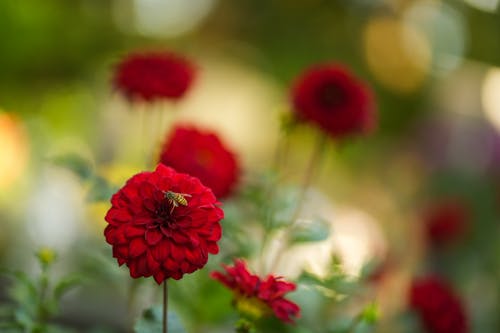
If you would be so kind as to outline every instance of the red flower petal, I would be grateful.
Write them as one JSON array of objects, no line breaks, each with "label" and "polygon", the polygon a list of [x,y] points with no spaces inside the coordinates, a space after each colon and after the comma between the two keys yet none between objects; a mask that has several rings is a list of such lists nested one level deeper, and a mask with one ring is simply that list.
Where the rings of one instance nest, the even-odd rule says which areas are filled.
[{"label": "red flower petal", "polygon": [[130,241],[129,249],[130,247],[130,256],[133,258],[137,257],[145,253],[148,248],[146,243],[143,239],[139,238],[135,238]]},{"label": "red flower petal", "polygon": [[148,244],[149,245],[155,245],[160,241],[162,240],[163,236],[161,232],[160,232],[156,229],[150,229],[146,231],[145,236],[146,241]]},{"label": "red flower petal", "polygon": [[248,271],[244,262],[240,260],[235,260],[234,266],[223,266],[226,273],[216,272],[212,272],[210,276],[229,288],[235,291],[237,303],[238,297],[255,298],[268,306],[272,309],[276,317],[281,320],[288,323],[292,323],[294,318],[300,317],[300,309],[298,305],[284,298],[284,295],[295,288],[294,284],[288,282],[282,281],[273,276],[268,276],[265,281],[261,280],[257,275],[253,275]]}]

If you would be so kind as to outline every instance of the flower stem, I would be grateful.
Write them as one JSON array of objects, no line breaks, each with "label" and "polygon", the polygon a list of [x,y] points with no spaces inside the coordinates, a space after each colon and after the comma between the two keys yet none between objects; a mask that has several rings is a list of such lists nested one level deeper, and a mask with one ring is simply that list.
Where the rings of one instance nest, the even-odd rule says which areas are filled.
[{"label": "flower stem", "polygon": [[314,152],[309,161],[300,189],[299,196],[297,200],[297,204],[293,213],[291,220],[292,225],[294,225],[302,208],[306,194],[311,184],[313,177],[317,171],[321,161],[326,145],[327,136],[325,133],[321,132],[318,138]]},{"label": "flower stem", "polygon": [[[327,138],[328,138],[326,133],[320,132],[315,148],[307,166],[302,183],[300,187],[296,205],[290,220],[289,230],[295,225],[303,206],[304,201],[308,190],[311,184],[314,175],[316,174],[325,150]],[[285,246],[289,243],[289,232],[285,233],[282,245],[275,257],[271,266],[275,270],[280,261],[284,251]]]},{"label": "flower stem", "polygon": [[167,281],[166,279],[163,283],[163,319],[162,324],[163,322],[163,328],[162,332],[165,333],[169,332],[168,331],[168,286]]}]

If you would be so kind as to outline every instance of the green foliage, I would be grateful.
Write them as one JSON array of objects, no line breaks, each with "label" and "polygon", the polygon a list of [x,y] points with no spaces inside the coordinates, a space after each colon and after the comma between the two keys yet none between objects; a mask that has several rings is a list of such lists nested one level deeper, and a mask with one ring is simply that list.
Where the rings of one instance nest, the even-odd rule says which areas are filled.
[{"label": "green foliage", "polygon": [[292,226],[290,233],[290,241],[293,245],[295,243],[314,242],[323,241],[329,237],[330,230],[330,226],[327,220],[319,218],[314,219],[306,221],[301,221]]},{"label": "green foliage", "polygon": [[16,333],[18,332],[51,333],[68,332],[66,329],[49,323],[57,314],[59,310],[58,304],[61,298],[67,291],[80,284],[82,280],[80,276],[73,276],[63,278],[52,285],[51,281],[50,270],[54,261],[56,256],[54,252],[48,249],[42,249],[36,255],[41,268],[41,272],[39,276],[31,277],[24,272],[18,271],[13,272],[5,270],[0,272],[13,282],[7,291],[12,304],[0,306],[0,328],[2,332]]},{"label": "green foliage", "polygon": [[69,170],[75,174],[78,178],[81,181],[88,184],[89,188],[87,194],[87,201],[91,202],[106,201],[119,189],[105,178],[98,174],[95,169],[94,162],[90,159],[75,152],[70,152],[53,157],[51,160],[53,164]]},{"label": "green foliage", "polygon": [[93,177],[95,172],[93,164],[90,160],[75,152],[71,152],[59,155],[52,158],[51,160],[53,164],[67,169],[73,172],[82,180],[88,180]]},{"label": "green foliage", "polygon": [[[141,317],[137,321],[134,326],[134,333],[157,333],[162,331],[162,316],[163,312],[162,306],[154,306],[154,307],[144,310]],[[186,332],[177,315],[172,311],[168,311],[168,332],[171,333],[186,333]]]}]

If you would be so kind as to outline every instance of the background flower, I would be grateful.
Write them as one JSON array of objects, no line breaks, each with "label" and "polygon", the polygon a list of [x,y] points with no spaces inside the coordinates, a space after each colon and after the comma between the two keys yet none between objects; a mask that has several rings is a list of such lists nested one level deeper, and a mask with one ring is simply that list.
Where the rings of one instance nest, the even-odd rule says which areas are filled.
[{"label": "background flower", "polygon": [[233,153],[224,145],[216,134],[199,130],[193,127],[187,127],[179,126],[174,129],[172,133],[163,146],[160,156],[160,162],[173,168],[180,172],[184,172],[192,175],[200,179],[203,184],[211,188],[215,195],[219,198],[225,197],[231,194],[237,182],[239,175],[239,167],[236,159]]},{"label": "background flower", "polygon": [[[130,274],[133,278],[153,276],[158,284],[168,278],[180,279],[184,274],[193,272],[206,264],[209,253],[216,254],[219,249],[217,243],[221,236],[221,227],[219,222],[223,217],[223,212],[217,205],[216,199],[210,189],[202,185],[198,179],[185,174],[177,173],[172,169],[160,164],[154,172],[143,172],[132,177],[111,199],[112,206],[104,219],[109,223],[104,232],[106,240],[113,248],[113,255],[121,266],[124,262],[130,269]],[[166,196],[168,191],[182,195],[187,201],[186,205],[175,203]]]},{"label": "background flower", "polygon": [[298,305],[284,298],[285,294],[292,291],[296,288],[295,284],[289,282],[283,281],[281,277],[276,277],[270,274],[264,279],[250,273],[242,260],[235,260],[234,266],[223,266],[226,272],[225,274],[217,271],[211,273],[212,278],[217,280],[229,288],[234,292],[235,305],[239,311],[256,319],[266,315],[271,310],[276,317],[285,322],[292,323],[293,319],[300,316],[300,309]]},{"label": "background flower", "polygon": [[426,226],[427,237],[430,243],[435,246],[441,246],[454,241],[464,234],[466,228],[470,217],[470,212],[465,203],[458,200],[450,200],[438,202],[429,208],[424,219]]},{"label": "background flower", "polygon": [[345,68],[339,65],[327,64],[329,65],[316,65],[302,73],[297,79],[292,89],[292,99],[294,111],[299,119],[316,124],[331,136],[336,137],[364,133],[372,129],[375,125],[375,107],[372,94],[368,87],[356,78]]},{"label": "background flower", "polygon": [[193,65],[186,59],[175,54],[167,52],[152,52],[148,53],[140,53],[132,54],[123,59],[117,66],[114,79],[114,84],[117,89],[130,99],[135,100],[139,100],[152,101],[158,99],[166,99],[177,100],[183,97],[192,84],[195,74]]},{"label": "background flower", "polygon": [[414,281],[411,287],[409,301],[412,308],[418,313],[426,328],[431,333],[464,333],[469,332],[468,321],[461,302],[448,285],[436,277],[425,277]]}]

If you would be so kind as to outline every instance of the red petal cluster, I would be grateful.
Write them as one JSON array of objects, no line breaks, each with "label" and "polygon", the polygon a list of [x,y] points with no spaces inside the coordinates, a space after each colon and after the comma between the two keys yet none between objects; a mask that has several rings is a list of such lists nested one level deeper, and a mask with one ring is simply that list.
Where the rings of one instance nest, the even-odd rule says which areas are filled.
[{"label": "red petal cluster", "polygon": [[[210,189],[202,185],[198,179],[185,174],[178,173],[172,169],[160,164],[154,172],[142,172],[132,177],[111,199],[112,206],[105,217],[108,224],[104,231],[107,242],[112,245],[113,255],[120,265],[125,264],[129,267],[131,277],[136,278],[153,276],[158,284],[169,278],[179,279],[186,273],[191,273],[207,264],[208,254],[217,254],[219,249],[217,243],[221,236],[221,227],[219,222],[225,213],[219,208],[215,197]],[[188,205],[175,204],[166,197],[167,190],[183,195]]]},{"label": "red petal cluster", "polygon": [[413,309],[417,311],[427,330],[431,333],[465,333],[469,332],[468,323],[463,307],[459,299],[450,288],[450,287],[438,278],[434,277],[427,277],[414,281],[410,291],[410,304]]},{"label": "red petal cluster", "polygon": [[195,73],[193,65],[185,59],[172,53],[164,52],[152,52],[150,53],[143,53],[131,54],[120,62],[116,69],[114,80],[115,87],[126,96],[133,100],[139,100],[152,101],[158,99],[169,99],[176,100],[182,98],[192,83]]},{"label": "red petal cluster", "polygon": [[217,271],[211,273],[211,277],[217,280],[235,292],[235,297],[255,298],[267,305],[274,313],[276,317],[284,322],[293,323],[293,317],[298,318],[300,315],[300,309],[298,305],[284,298],[285,294],[296,289],[295,284],[289,282],[283,281],[281,277],[276,277],[268,274],[267,278],[262,280],[256,275],[251,274],[242,260],[235,260],[233,267],[223,265],[226,272],[225,274]]},{"label": "red petal cluster", "polygon": [[303,120],[317,125],[334,138],[338,138],[356,134],[366,133],[375,127],[376,117],[375,103],[371,90],[363,83],[358,80],[344,67],[332,64],[314,66],[300,75],[292,89],[292,100],[295,112],[299,120]]},{"label": "red petal cluster", "polygon": [[209,132],[204,132],[192,127],[184,127],[180,126],[175,128],[173,132],[164,145],[160,155],[160,162],[173,168],[180,172],[184,172],[192,175],[200,179],[203,184],[211,188],[215,195],[220,198],[229,196],[236,185],[239,174],[239,167],[236,159],[234,155],[221,141],[216,134]]},{"label": "red petal cluster", "polygon": [[427,237],[431,244],[437,246],[443,245],[451,242],[457,239],[464,234],[470,215],[469,210],[464,203],[457,200],[446,200],[438,203],[430,207],[425,217]]}]

